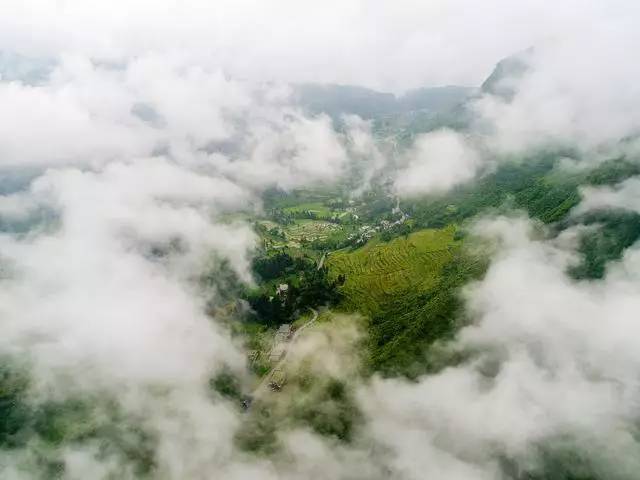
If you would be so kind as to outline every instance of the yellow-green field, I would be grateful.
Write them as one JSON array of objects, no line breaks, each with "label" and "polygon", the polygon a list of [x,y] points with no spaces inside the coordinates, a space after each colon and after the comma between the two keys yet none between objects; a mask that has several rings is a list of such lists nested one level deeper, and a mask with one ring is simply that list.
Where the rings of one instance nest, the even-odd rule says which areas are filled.
[{"label": "yellow-green field", "polygon": [[285,212],[294,214],[298,213],[302,213],[308,211],[315,214],[320,218],[324,218],[332,216],[334,213],[331,209],[326,206],[321,202],[308,202],[306,203],[302,203],[288,207],[282,208]]},{"label": "yellow-green field", "polygon": [[390,300],[399,292],[408,288],[418,291],[427,290],[435,284],[439,277],[442,269],[451,259],[454,250],[459,244],[454,240],[455,226],[450,226],[441,230],[430,229],[414,232],[406,238],[400,237],[386,243],[374,238],[361,248],[352,252],[342,251],[331,253],[326,262],[332,279],[343,273],[347,279],[341,289],[344,296],[343,306],[350,310],[357,310],[365,314],[370,315],[378,311],[381,305]]}]

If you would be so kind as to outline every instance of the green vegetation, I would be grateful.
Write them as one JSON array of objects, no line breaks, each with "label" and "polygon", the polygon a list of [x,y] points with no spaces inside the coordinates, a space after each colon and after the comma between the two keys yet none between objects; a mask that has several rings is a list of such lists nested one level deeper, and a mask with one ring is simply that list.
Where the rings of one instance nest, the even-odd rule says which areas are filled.
[{"label": "green vegetation", "polygon": [[245,293],[244,297],[249,303],[255,313],[254,321],[273,327],[285,323],[291,323],[302,312],[311,307],[335,303],[339,300],[340,295],[337,289],[339,282],[329,278],[327,266],[320,267],[313,259],[306,256],[292,257],[288,252],[279,251],[254,259],[254,271],[263,281],[258,287]]},{"label": "green vegetation", "polygon": [[[362,340],[353,325],[358,319],[341,315],[333,315],[327,311],[322,314],[322,323],[316,324],[311,331],[313,348],[296,351],[291,361],[281,367],[286,373],[286,387],[280,392],[257,395],[250,409],[246,412],[236,438],[237,443],[242,449],[256,454],[269,455],[281,448],[276,435],[277,431],[301,428],[307,428],[335,442],[351,442],[357,429],[364,419],[357,405],[354,388],[360,375]],[[346,363],[338,369],[331,367],[338,360]]]},{"label": "green vegetation", "polygon": [[92,441],[99,442],[101,458],[112,458],[132,468],[135,475],[143,476],[150,473],[154,467],[156,446],[154,437],[144,430],[140,419],[124,416],[114,401],[107,396],[103,397],[85,396],[81,400],[72,398],[64,400],[36,403],[29,394],[29,383],[27,373],[13,363],[10,359],[4,358],[0,368],[0,448],[10,450],[29,447],[39,471],[38,479],[63,478],[65,468],[63,458],[65,448],[71,448]]},{"label": "green vegetation", "polygon": [[228,399],[238,402],[242,397],[241,387],[236,377],[228,369],[224,369],[217,374],[217,375],[210,379],[209,384],[211,390]]},{"label": "green vegetation", "polygon": [[577,188],[587,173],[575,174],[559,174],[555,169],[559,156],[548,154],[539,157],[503,164],[493,173],[486,176],[475,183],[457,188],[445,195],[437,197],[429,197],[408,203],[405,208],[421,226],[439,228],[451,223],[459,223],[476,215],[493,210],[518,208],[526,211],[533,217],[549,223],[562,219],[579,200]]},{"label": "green vegetation", "polygon": [[492,173],[471,184],[459,187],[444,195],[433,197],[427,197],[408,202],[403,207],[421,226],[439,228],[452,223],[459,223],[476,215],[494,210],[515,208],[525,210],[532,218],[537,218],[546,223],[553,223],[564,219],[567,214],[580,200],[578,187],[582,185],[602,185],[616,183],[640,172],[638,166],[623,159],[616,159],[605,162],[591,170],[570,171],[559,169],[558,164],[567,152],[547,153],[502,164]]},{"label": "green vegetation", "polygon": [[450,226],[440,230],[424,230],[386,242],[376,238],[368,242],[364,247],[351,252],[341,251],[331,254],[327,261],[332,279],[345,279],[340,291],[344,296],[343,306],[349,310],[359,311],[367,315],[377,314],[382,306],[396,298],[400,292],[407,290],[423,292],[431,288],[437,281],[444,266],[451,261],[453,253],[458,245],[454,239],[455,227]]},{"label": "green vegetation", "polygon": [[426,372],[437,370],[446,364],[447,359],[430,351],[430,347],[437,342],[450,339],[465,321],[462,301],[459,296],[459,289],[470,281],[481,277],[486,269],[486,259],[472,257],[459,249],[453,254],[451,259],[443,268],[430,287],[422,290],[406,287],[396,292],[395,297],[382,306],[379,312],[373,315],[369,324],[370,345],[369,352],[369,365],[372,370],[394,375],[403,375],[415,377]]},{"label": "green vegetation", "polygon": [[593,226],[593,231],[582,235],[580,249],[584,256],[582,262],[570,270],[573,277],[579,279],[600,278],[604,276],[606,267],[611,261],[619,260],[626,249],[635,243],[640,236],[640,215],[634,212],[616,211],[607,211],[605,212],[595,212],[585,216],[582,220],[585,224]]},{"label": "green vegetation", "polygon": [[[368,319],[368,365],[372,371],[413,376],[437,368],[441,363],[433,354],[433,344],[451,337],[465,320],[458,292],[466,282],[482,277],[487,259],[469,257],[463,226],[477,216],[520,210],[548,225],[551,232],[559,232],[578,223],[592,226],[592,230],[580,238],[583,261],[569,272],[577,279],[601,278],[609,262],[620,258],[623,252],[640,237],[640,215],[626,212],[597,212],[578,218],[567,215],[580,200],[579,189],[581,185],[602,185],[616,183],[640,172],[636,163],[614,158],[591,169],[562,168],[561,163],[575,155],[572,151],[539,152],[528,157],[501,162],[497,168],[471,184],[460,186],[445,194],[398,202],[383,185],[373,186],[357,200],[350,200],[345,185],[289,193],[271,191],[265,196],[266,218],[257,220],[257,230],[263,239],[264,252],[253,265],[259,286],[245,296],[256,313],[255,321],[266,327],[266,332],[250,331],[251,338],[262,338],[280,323],[295,322],[308,306],[333,305],[341,311],[363,313]],[[277,286],[286,283],[292,294],[277,296]],[[323,258],[325,270],[316,268]]]},{"label": "green vegetation", "polygon": [[288,207],[283,208],[283,211],[289,214],[296,216],[309,215],[309,217],[320,218],[330,218],[333,212],[325,205],[321,202],[309,202],[307,203],[302,203],[298,204]]},{"label": "green vegetation", "polygon": [[339,226],[333,223],[323,221],[305,220],[296,220],[295,222],[287,227],[286,232],[287,239],[294,243],[294,246],[305,246],[309,243],[318,240],[325,240],[334,232],[340,228]]},{"label": "green vegetation", "polygon": [[28,383],[25,375],[6,364],[0,364],[0,445],[10,448],[18,446],[24,443],[26,434],[26,430],[30,416],[30,411],[24,400]]},{"label": "green vegetation", "polygon": [[369,316],[369,366],[373,371],[414,376],[434,368],[434,363],[428,360],[425,354],[428,347],[436,341],[450,337],[459,325],[461,303],[457,294],[459,288],[471,279],[480,277],[485,267],[482,261],[471,258],[461,251],[461,241],[456,239],[456,227],[450,226],[437,230],[422,230],[386,243],[374,238],[365,246],[352,252],[337,252],[329,257],[330,274],[335,278],[344,277],[344,284],[340,290],[344,297],[341,307],[349,311],[358,311]]},{"label": "green vegetation", "polygon": [[[251,288],[239,286],[223,263],[214,261],[215,271],[223,273],[206,278],[210,288],[236,292],[251,308],[242,310],[229,298],[228,318],[231,331],[244,342],[256,385],[274,368],[268,356],[276,341],[276,328],[286,322],[299,329],[311,319],[310,307],[321,311],[312,331],[322,329],[337,331],[341,313],[363,314],[363,338],[354,349],[358,351],[358,375],[378,374],[413,378],[445,368],[465,359],[468,352],[456,351],[448,341],[468,322],[460,289],[484,275],[490,260],[475,252],[473,236],[465,236],[466,227],[480,216],[521,211],[545,224],[550,236],[580,224],[591,227],[578,239],[583,260],[568,271],[577,281],[603,277],[607,267],[640,237],[640,214],[621,211],[599,211],[577,217],[569,214],[580,201],[580,186],[613,184],[640,172],[636,164],[617,158],[591,169],[562,168],[561,162],[573,152],[548,152],[500,164],[476,181],[443,194],[398,202],[385,185],[376,185],[357,199],[350,199],[343,186],[288,193],[271,191],[265,197],[265,215],[252,219],[262,242],[251,267],[257,284]],[[349,376],[339,378],[314,371],[306,361],[287,369],[283,391],[255,399],[244,415],[235,441],[242,450],[258,455],[272,455],[281,448],[276,432],[303,427],[336,442],[351,442],[363,419],[354,399]],[[581,469],[570,448],[564,456],[543,456],[542,463],[526,473],[527,478],[579,478],[591,469]],[[248,394],[231,372],[225,371],[210,380],[212,395],[225,398],[239,407]],[[48,438],[61,439],[54,427]],[[20,418],[18,409],[6,418]],[[506,472],[510,460],[504,459]]]},{"label": "green vegetation", "polygon": [[292,405],[291,412],[292,420],[296,423],[309,426],[318,434],[347,442],[351,440],[355,426],[361,419],[361,414],[357,408],[355,400],[352,393],[344,381],[333,378],[322,378],[306,376],[299,383],[300,388],[298,400]]}]

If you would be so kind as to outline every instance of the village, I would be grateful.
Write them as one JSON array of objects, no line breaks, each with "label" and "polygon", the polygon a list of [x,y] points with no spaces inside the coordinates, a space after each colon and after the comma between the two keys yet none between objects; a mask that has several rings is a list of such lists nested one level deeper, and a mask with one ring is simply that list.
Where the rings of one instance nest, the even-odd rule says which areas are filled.
[{"label": "village", "polygon": [[[245,396],[242,401],[242,407],[247,410],[254,399],[262,395],[267,391],[278,392],[282,390],[287,380],[286,369],[286,361],[291,347],[298,338],[300,334],[317,320],[318,316],[318,312],[314,309],[310,309],[312,313],[312,318],[303,325],[296,329],[289,323],[280,325],[274,336],[270,349],[267,354],[268,361],[271,366],[270,370],[264,375],[262,380],[250,395]],[[256,350],[248,352],[248,360],[250,364],[256,362],[261,354]]]}]

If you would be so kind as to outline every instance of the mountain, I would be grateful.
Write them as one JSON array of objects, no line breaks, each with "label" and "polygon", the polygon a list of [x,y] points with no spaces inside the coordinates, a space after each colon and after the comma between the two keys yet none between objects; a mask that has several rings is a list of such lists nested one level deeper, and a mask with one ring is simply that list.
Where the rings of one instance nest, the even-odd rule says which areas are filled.
[{"label": "mountain", "polygon": [[468,99],[476,92],[476,88],[470,87],[450,85],[451,86],[433,87],[427,87],[408,91],[402,96],[397,99],[402,111],[428,110],[437,113],[441,113],[449,111],[456,107]]},{"label": "mountain", "polygon": [[497,63],[492,72],[482,84],[480,90],[482,93],[495,95],[510,99],[515,94],[515,85],[524,75],[528,70],[528,60],[533,51],[531,48],[524,51],[505,58]]},{"label": "mountain", "polygon": [[313,114],[324,113],[336,118],[344,114],[354,114],[367,119],[384,115],[401,114],[416,111],[428,111],[434,114],[446,113],[462,103],[477,90],[471,87],[457,86],[427,87],[409,91],[403,95],[398,97],[391,93],[377,91],[363,87],[348,85],[324,84],[299,84],[294,87],[294,98],[303,108]]}]

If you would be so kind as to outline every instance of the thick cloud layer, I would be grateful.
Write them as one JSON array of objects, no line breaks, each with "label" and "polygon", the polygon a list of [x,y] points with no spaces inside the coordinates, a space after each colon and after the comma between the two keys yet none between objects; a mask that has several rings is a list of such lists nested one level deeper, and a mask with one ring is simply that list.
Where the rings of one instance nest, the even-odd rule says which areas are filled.
[{"label": "thick cloud layer", "polygon": [[[500,57],[534,45],[524,74],[511,82],[513,97],[481,94],[470,109],[476,121],[465,135],[444,129],[418,137],[400,160],[402,169],[392,175],[397,193],[410,195],[443,191],[473,178],[493,156],[556,144],[575,146],[589,155],[619,149],[619,140],[632,141],[640,126],[640,92],[632,80],[640,73],[630,56],[637,41],[637,6],[631,2],[566,2],[550,10],[547,2],[457,2],[363,2],[263,4],[259,2],[167,3],[136,1],[106,6],[97,2],[14,2],[2,7],[0,49],[7,52],[0,85],[0,161],[5,189],[0,197],[0,281],[1,355],[22,360],[32,379],[27,396],[35,403],[79,396],[96,399],[98,423],[117,413],[152,435],[157,479],[239,478],[497,478],[541,471],[555,445],[588,458],[591,470],[609,478],[637,478],[638,277],[638,251],[633,247],[601,282],[575,282],[565,272],[576,259],[574,230],[555,238],[525,218],[501,218],[477,223],[475,233],[499,246],[485,279],[467,288],[464,298],[474,324],[461,331],[451,347],[467,354],[459,364],[411,383],[397,379],[358,379],[351,349],[327,340],[300,344],[301,354],[327,349],[334,355],[322,366],[345,375],[356,389],[363,420],[351,445],[338,444],[305,430],[285,428],[278,432],[285,453],[271,458],[251,456],[235,448],[234,436],[243,419],[230,404],[207,391],[210,377],[224,368],[245,376],[244,355],[223,325],[206,314],[211,301],[200,289],[197,278],[224,260],[239,278],[250,283],[249,263],[256,239],[247,224],[229,221],[228,213],[259,209],[259,194],[272,186],[288,189],[335,180],[346,172],[359,172],[364,189],[387,163],[383,150],[372,138],[372,124],[350,116],[339,133],[327,116],[307,117],[289,101],[288,81],[350,82],[396,90],[428,84],[478,84]],[[98,439],[60,451],[68,478],[137,478],[131,457],[106,451]],[[24,479],[43,471],[38,440],[0,458],[0,472],[5,478]],[[638,210],[637,181],[632,180],[614,189],[585,190],[584,209],[612,207]]]},{"label": "thick cloud layer", "polygon": [[[622,25],[633,27],[637,4],[625,0],[584,2],[576,0],[562,2],[552,7],[545,0],[530,0],[516,3],[505,0],[495,0],[482,5],[472,0],[438,1],[425,2],[405,0],[392,4],[379,1],[335,1],[318,3],[282,1],[274,5],[252,0],[207,2],[196,0],[184,2],[160,2],[137,0],[106,5],[96,1],[51,2],[40,0],[29,0],[5,5],[0,26],[0,42],[5,49],[46,56],[71,51],[108,60],[118,61],[153,51],[184,51],[201,63],[213,62],[240,77],[265,80],[350,83],[384,89],[399,90],[437,84],[479,85],[498,59],[545,41],[580,36],[578,48],[590,57],[596,50],[593,45]],[[607,70],[600,70],[599,79]],[[632,50],[622,49],[620,55]]]},{"label": "thick cloud layer", "polygon": [[[80,56],[65,57],[37,84],[19,81],[0,82],[0,93],[11,109],[2,110],[0,155],[5,189],[0,197],[2,288],[0,355],[26,366],[30,379],[28,399],[34,403],[94,398],[94,421],[121,424],[110,418],[115,409],[126,418],[125,425],[138,426],[154,438],[152,454],[160,478],[208,478],[213,474],[246,479],[254,461],[243,461],[232,446],[239,413],[219,398],[212,399],[207,382],[224,367],[245,378],[245,355],[222,326],[207,314],[217,292],[202,293],[199,279],[224,262],[241,281],[252,282],[248,264],[257,239],[249,225],[228,220],[228,213],[260,209],[259,194],[274,185],[285,189],[334,179],[348,166],[347,138],[335,132],[328,117],[307,118],[286,102],[286,89],[228,79],[219,71],[206,69],[179,56],[151,54],[114,67]],[[138,478],[130,459],[104,453],[102,435],[58,453],[68,478]],[[0,470],[9,478],[35,478],[43,473],[36,439],[26,447],[0,459]]]}]

